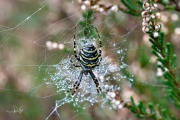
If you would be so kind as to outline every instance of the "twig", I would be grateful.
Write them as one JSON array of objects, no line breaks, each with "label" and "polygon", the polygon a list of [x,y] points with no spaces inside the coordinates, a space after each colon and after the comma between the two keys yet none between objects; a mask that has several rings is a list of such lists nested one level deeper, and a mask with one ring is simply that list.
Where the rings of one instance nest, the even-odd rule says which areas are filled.
[{"label": "twig", "polygon": [[175,5],[175,11],[176,9],[179,13],[180,11],[180,7],[178,3],[179,3],[179,0],[172,0],[172,1]]}]

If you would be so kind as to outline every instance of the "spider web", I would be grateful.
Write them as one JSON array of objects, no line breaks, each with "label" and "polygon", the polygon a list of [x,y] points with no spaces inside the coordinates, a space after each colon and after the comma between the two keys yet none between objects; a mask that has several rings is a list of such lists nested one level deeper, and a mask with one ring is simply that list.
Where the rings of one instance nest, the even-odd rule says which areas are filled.
[{"label": "spider web", "polygon": [[[71,10],[67,11],[67,16],[61,18],[54,21],[53,20],[49,20],[44,27],[45,28],[38,31],[39,27],[34,30],[30,26],[34,23],[30,21],[36,21],[35,17],[46,14],[46,8],[51,8],[51,12],[57,8],[52,9],[53,4],[49,1],[42,1],[39,6],[37,6],[36,10],[30,10],[31,14],[26,15],[26,17],[22,18],[19,23],[15,23],[15,26],[1,24],[1,28],[0,32],[3,36],[0,44],[0,48],[5,49],[6,46],[17,39],[21,39],[21,44],[25,44],[25,47],[22,47],[21,51],[14,51],[17,60],[12,60],[1,70],[1,74],[9,75],[9,71],[14,71],[18,70],[18,74],[22,73],[17,81],[19,84],[14,88],[10,89],[2,86],[0,90],[7,91],[13,91],[17,94],[28,93],[33,97],[41,98],[46,100],[52,97],[58,97],[54,102],[54,106],[49,110],[50,112],[46,119],[49,119],[55,112],[60,118],[61,114],[58,112],[58,108],[62,107],[66,104],[73,104],[73,106],[84,109],[88,108],[98,103],[104,108],[106,107],[111,108],[105,95],[97,93],[95,85],[92,79],[89,75],[84,75],[78,90],[73,97],[70,93],[65,92],[70,89],[78,78],[81,68],[76,68],[71,64],[70,60],[76,61],[78,63],[69,51],[73,50],[73,42],[74,28],[77,27],[77,44],[78,51],[84,44],[84,42],[91,42],[95,44],[98,42],[96,38],[88,39],[82,36],[78,36],[83,30],[77,24],[83,19],[81,16],[82,12],[77,9],[73,11]],[[123,23],[127,20],[128,16],[119,12],[111,16],[112,12],[100,17],[97,17],[93,25],[97,28],[101,37],[103,45],[102,50],[102,60],[99,67],[95,68],[93,71],[99,82],[102,89],[102,93],[106,93],[107,89],[112,91],[116,90],[121,91],[121,89],[125,84],[132,85],[133,79],[124,80],[128,77],[122,74],[122,70],[128,67],[124,59],[127,53],[135,50],[138,48],[132,49],[126,49],[127,45],[132,39],[131,35],[135,34],[137,29],[141,28],[141,21],[134,23],[131,27],[127,26],[123,26]],[[55,43],[60,43],[64,45],[64,51],[56,49],[54,50],[48,50],[45,45],[47,41],[52,41]],[[161,87],[165,87],[167,86],[144,82],[134,83],[136,84],[154,86]],[[118,27],[121,25],[125,32],[120,34]],[[73,1],[67,4],[75,5],[77,4]],[[112,22],[112,17],[116,18],[117,22]],[[54,15],[49,13],[46,17],[50,17]],[[75,117],[79,115],[79,113],[72,117],[71,119],[77,118]],[[30,33],[35,31],[36,33],[31,36]],[[33,73],[33,77],[29,77],[27,76]],[[22,31],[27,27],[31,29]],[[29,60],[21,62],[24,58]],[[66,1],[61,3],[67,5]],[[35,22],[35,24],[40,24],[40,22]],[[24,55],[19,56],[19,52]],[[21,57],[20,61],[17,57]],[[41,92],[45,90],[45,93]],[[86,114],[85,112],[80,114]]]}]

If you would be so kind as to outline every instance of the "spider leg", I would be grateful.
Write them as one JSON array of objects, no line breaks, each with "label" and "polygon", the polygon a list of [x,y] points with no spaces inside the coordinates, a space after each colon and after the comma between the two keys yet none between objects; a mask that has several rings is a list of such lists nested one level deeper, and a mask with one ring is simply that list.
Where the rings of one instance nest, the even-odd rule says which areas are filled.
[{"label": "spider leg", "polygon": [[74,87],[70,89],[66,92],[68,92],[74,89],[73,93],[71,94],[74,95],[74,94],[78,88],[81,82],[83,74],[83,71],[81,71],[79,76],[78,79],[73,86]]},{"label": "spider leg", "polygon": [[73,64],[74,67],[80,67],[82,66],[78,65]]},{"label": "spider leg", "polygon": [[96,27],[95,28],[97,33],[99,40],[98,38],[99,42],[99,58],[100,56],[99,63],[102,59],[101,54],[103,52],[101,51],[102,43],[101,38],[98,31]]},{"label": "spider leg", "polygon": [[102,59],[102,56],[101,58],[100,56],[99,61],[96,66],[99,66]]},{"label": "spider leg", "polygon": [[82,67],[80,65],[76,65],[71,59],[70,61],[74,67]]},{"label": "spider leg", "polygon": [[75,58],[79,61],[80,60],[78,56],[77,57],[76,44],[76,28],[75,26],[74,39],[74,54]]},{"label": "spider leg", "polygon": [[101,88],[99,87],[99,83],[97,79],[92,71],[89,71],[89,72],[91,76],[94,81],[94,82],[96,85],[97,92],[99,93],[100,90],[101,92]]},{"label": "spider leg", "polygon": [[101,38],[98,31],[96,27],[95,27],[97,34],[99,38],[98,41],[99,39],[99,47],[101,48],[102,47],[102,43]]}]

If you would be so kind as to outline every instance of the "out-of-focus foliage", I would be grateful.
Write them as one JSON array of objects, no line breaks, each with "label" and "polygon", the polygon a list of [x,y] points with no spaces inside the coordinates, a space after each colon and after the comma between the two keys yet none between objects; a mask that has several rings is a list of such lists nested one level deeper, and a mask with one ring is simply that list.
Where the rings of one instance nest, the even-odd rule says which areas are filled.
[{"label": "out-of-focus foliage", "polygon": [[[38,120],[45,119],[53,109],[55,104],[55,100],[64,98],[57,94],[55,86],[50,88],[44,84],[44,79],[49,78],[47,68],[57,63],[62,60],[65,54],[72,55],[72,42],[68,43],[73,37],[74,32],[71,28],[79,23],[82,27],[86,26],[88,32],[92,24],[99,29],[104,47],[103,49],[104,57],[109,56],[113,62],[118,62],[118,55],[113,55],[112,51],[108,51],[109,46],[113,47],[107,38],[111,38],[118,45],[114,48],[125,48],[127,49],[124,61],[128,66],[128,70],[121,73],[126,76],[121,83],[112,83],[121,86],[120,96],[125,105],[123,109],[119,110],[109,109],[111,105],[109,103],[107,108],[97,104],[86,109],[74,107],[73,104],[67,104],[57,109],[61,118],[54,114],[49,118],[55,120],[61,119],[66,120],[72,119],[77,120],[85,119],[90,120],[100,119],[107,120],[111,119],[116,120],[134,120],[142,118],[147,119],[163,119],[173,120],[175,115],[175,119],[180,119],[178,115],[179,103],[179,81],[180,77],[178,65],[180,47],[179,46],[180,27],[179,14],[180,9],[179,5],[179,0],[161,0],[149,1],[152,3],[157,3],[159,7],[157,11],[161,12],[161,18],[158,22],[162,25],[158,38],[154,38],[152,31],[147,34],[143,33],[139,24],[142,20],[141,16],[143,1],[137,0],[117,0],[112,1],[104,0],[97,2],[103,8],[101,12],[93,12],[94,23],[82,22],[78,22],[84,13],[81,4],[74,0],[41,0],[37,1],[33,0],[0,0],[0,7],[0,65],[0,120]],[[46,41],[50,41],[60,43],[67,43],[62,50],[57,50],[49,51],[45,47]],[[131,86],[128,85],[129,79],[133,79]],[[125,35],[128,34],[127,38],[115,37]],[[114,37],[109,31],[113,32]],[[131,114],[128,109],[132,110]],[[67,34],[63,33],[67,30]],[[153,105],[157,103],[161,105]],[[173,113],[172,117],[169,113]],[[113,6],[118,6],[117,9]],[[124,44],[118,44],[122,42]],[[164,56],[162,59],[160,56]],[[17,112],[22,110],[22,112]]]}]

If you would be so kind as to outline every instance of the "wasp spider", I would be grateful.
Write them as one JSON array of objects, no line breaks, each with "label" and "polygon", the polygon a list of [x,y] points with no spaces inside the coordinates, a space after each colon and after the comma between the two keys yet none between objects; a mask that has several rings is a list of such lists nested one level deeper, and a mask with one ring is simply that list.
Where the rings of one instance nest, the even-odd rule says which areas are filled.
[{"label": "wasp spider", "polygon": [[[74,90],[72,94],[73,96],[74,94],[80,85],[83,75],[83,74],[86,75],[90,74],[90,75],[92,78],[96,86],[97,92],[101,91],[101,88],[99,87],[99,83],[97,79],[92,71],[97,65],[98,67],[102,59],[101,56],[101,50],[102,44],[100,36],[98,32],[97,28],[95,28],[98,36],[99,45],[99,49],[96,48],[92,43],[88,43],[84,44],[83,48],[78,52],[76,50],[76,29],[75,27],[74,40],[74,55],[76,59],[79,63],[79,65],[72,64],[76,67],[81,67],[82,69],[79,75],[78,79],[73,86],[74,87],[70,89],[66,92],[72,91],[70,90]],[[71,62],[73,63],[72,60]]]}]

